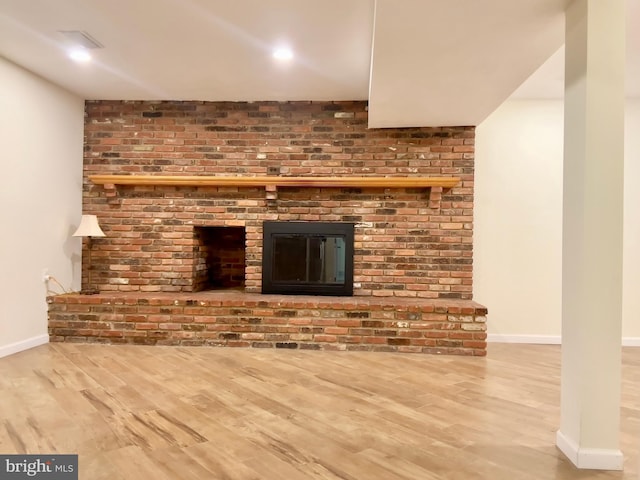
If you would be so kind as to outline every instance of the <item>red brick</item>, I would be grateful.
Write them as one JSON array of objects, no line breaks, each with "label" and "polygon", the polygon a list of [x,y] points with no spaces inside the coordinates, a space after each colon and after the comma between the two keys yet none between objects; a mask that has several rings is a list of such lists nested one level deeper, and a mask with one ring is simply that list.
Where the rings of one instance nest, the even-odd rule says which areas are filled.
[{"label": "red brick", "polygon": [[317,342],[337,342],[338,338],[336,335],[314,335],[314,341]]}]

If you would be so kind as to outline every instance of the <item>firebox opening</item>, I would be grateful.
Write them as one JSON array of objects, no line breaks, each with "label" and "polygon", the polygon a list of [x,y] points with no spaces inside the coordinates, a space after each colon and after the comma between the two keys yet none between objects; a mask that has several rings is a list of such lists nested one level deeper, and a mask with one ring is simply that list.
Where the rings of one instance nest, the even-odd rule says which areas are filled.
[{"label": "firebox opening", "polygon": [[244,227],[209,227],[195,226],[194,231],[194,274],[193,291],[230,289],[243,288],[245,283],[245,244],[246,236]]},{"label": "firebox opening", "polygon": [[330,295],[345,296],[353,295],[353,279],[354,225],[346,223],[310,222],[265,222],[263,230],[263,262],[262,293]]}]

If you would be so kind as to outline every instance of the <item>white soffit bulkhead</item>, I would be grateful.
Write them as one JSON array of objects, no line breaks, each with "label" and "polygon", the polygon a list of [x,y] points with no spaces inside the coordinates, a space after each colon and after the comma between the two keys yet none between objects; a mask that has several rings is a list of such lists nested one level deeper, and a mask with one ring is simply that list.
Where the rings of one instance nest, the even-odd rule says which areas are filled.
[{"label": "white soffit bulkhead", "polygon": [[501,104],[519,85],[564,43],[564,0],[459,0],[443,2],[438,0],[376,0],[373,49],[369,99],[369,127],[477,125]]}]

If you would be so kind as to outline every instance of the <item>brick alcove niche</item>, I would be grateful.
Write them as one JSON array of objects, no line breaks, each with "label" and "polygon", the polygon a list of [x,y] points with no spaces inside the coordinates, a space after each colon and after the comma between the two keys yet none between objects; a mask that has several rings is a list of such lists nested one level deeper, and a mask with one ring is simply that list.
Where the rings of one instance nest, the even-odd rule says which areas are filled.
[{"label": "brick alcove niche", "polygon": [[245,261],[245,242],[246,236],[244,227],[226,227],[194,226],[194,247],[193,292],[210,290],[244,289]]},{"label": "brick alcove niche", "polygon": [[[107,236],[92,244],[92,282],[101,292],[97,295],[66,294],[49,297],[49,332],[51,341],[177,345],[197,345],[412,352],[471,355],[486,355],[486,308],[473,301],[472,275],[474,127],[367,129],[366,102],[159,102],[93,101],[86,102],[83,211],[96,214]],[[268,221],[299,222],[347,222],[355,225],[354,243],[353,296],[261,295],[263,223]],[[462,180],[452,188],[280,188],[274,200],[261,187],[121,185],[111,190],[92,183],[88,176],[93,175],[149,175],[389,177],[454,176]]]}]

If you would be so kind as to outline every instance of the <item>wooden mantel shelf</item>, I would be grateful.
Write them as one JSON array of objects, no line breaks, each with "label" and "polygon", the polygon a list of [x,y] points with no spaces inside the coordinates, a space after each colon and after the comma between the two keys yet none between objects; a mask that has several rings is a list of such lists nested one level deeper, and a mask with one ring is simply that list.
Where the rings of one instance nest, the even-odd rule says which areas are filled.
[{"label": "wooden mantel shelf", "polygon": [[265,187],[266,200],[277,200],[278,187],[319,187],[342,188],[430,188],[431,197],[440,199],[440,193],[433,195],[434,188],[438,188],[440,192],[444,189],[448,189],[457,185],[460,181],[459,177],[356,177],[352,176],[340,177],[315,177],[307,176],[303,177],[269,176],[202,176],[126,175],[89,175],[89,179],[95,184],[104,186],[108,198],[115,200],[118,195],[116,186],[121,185],[152,186],[225,187]]},{"label": "wooden mantel shelf", "polygon": [[153,175],[89,175],[89,179],[95,184],[103,185],[107,188],[112,188],[116,185],[160,186],[188,186],[192,187],[211,186],[250,187],[265,187],[269,191],[273,191],[278,187],[320,187],[343,188],[364,188],[368,187],[387,188],[426,188],[433,187],[452,188],[460,182],[460,177],[356,177],[352,176],[338,177],[315,177],[307,176],[303,177],[269,176],[175,176]]}]

